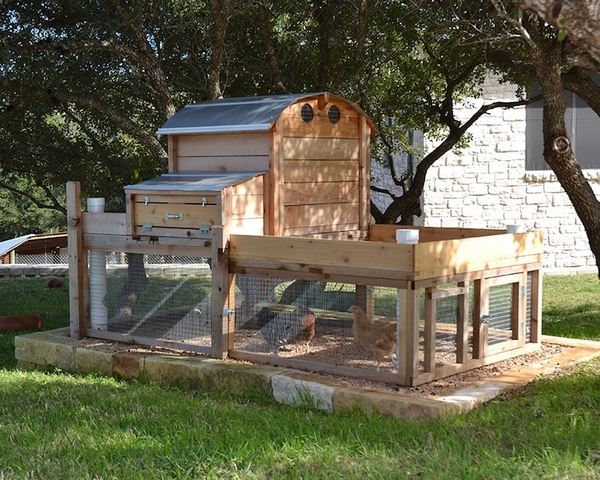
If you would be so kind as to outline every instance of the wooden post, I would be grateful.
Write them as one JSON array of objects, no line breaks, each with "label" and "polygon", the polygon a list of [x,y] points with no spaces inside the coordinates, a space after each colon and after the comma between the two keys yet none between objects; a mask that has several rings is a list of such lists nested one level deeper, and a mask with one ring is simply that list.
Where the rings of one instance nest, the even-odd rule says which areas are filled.
[{"label": "wooden post", "polygon": [[88,279],[87,274],[87,253],[83,248],[83,235],[81,221],[80,182],[71,181],[66,184],[67,205],[68,247],[69,281],[70,334],[72,338],[81,338],[86,335],[87,319]]},{"label": "wooden post", "polygon": [[[468,359],[468,353],[469,349],[468,342],[468,322],[469,300],[468,293],[465,293],[457,296],[457,333],[456,335],[457,351],[456,363],[466,363]],[[466,288],[468,292],[469,283],[465,281],[466,282],[458,282],[458,287]]]},{"label": "wooden post", "polygon": [[399,289],[398,294],[398,298],[399,308],[397,309],[399,314],[398,342],[399,348],[399,365],[398,372],[400,376],[404,376],[407,384],[412,385],[414,384],[418,375],[419,319],[418,291],[411,289]]},{"label": "wooden post", "polygon": [[427,373],[431,373],[435,368],[436,338],[436,301],[432,296],[433,287],[428,287],[425,291],[424,318],[424,371]]},{"label": "wooden post", "polygon": [[489,296],[489,286],[486,279],[481,279],[474,282],[474,289],[473,324],[473,359],[481,359],[485,358],[487,351],[488,338]]},{"label": "wooden post", "polygon": [[541,268],[540,270],[532,271],[531,296],[531,343],[541,343],[542,327],[542,302],[543,280],[543,274]]},{"label": "wooden post", "polygon": [[367,123],[365,115],[361,115],[359,119],[359,189],[360,193],[359,204],[359,229],[368,234],[368,230],[370,221],[370,154],[369,150],[370,140],[370,129]]},{"label": "wooden post", "polygon": [[211,311],[212,318],[211,323],[211,341],[213,356],[216,358],[223,359],[227,357],[229,348],[230,318],[230,313],[228,309],[228,302],[230,287],[232,278],[229,273],[229,248],[221,249],[214,245],[212,249],[212,262],[211,266],[212,272]]},{"label": "wooden post", "polygon": [[282,236],[285,227],[284,218],[284,192],[283,194],[284,180],[283,149],[283,127],[282,122],[278,121],[271,136],[272,139],[269,163],[269,173],[267,176],[269,185],[270,195],[268,202],[270,211],[269,216],[272,223],[268,235]]},{"label": "wooden post", "polygon": [[168,135],[168,169],[169,173],[174,173],[178,171],[177,158],[178,154],[177,149],[178,141],[178,137],[173,135]]}]

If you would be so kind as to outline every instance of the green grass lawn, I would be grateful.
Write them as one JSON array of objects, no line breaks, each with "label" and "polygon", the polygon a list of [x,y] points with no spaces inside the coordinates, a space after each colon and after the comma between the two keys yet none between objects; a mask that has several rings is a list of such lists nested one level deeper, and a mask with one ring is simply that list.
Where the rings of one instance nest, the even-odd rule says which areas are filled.
[{"label": "green grass lawn", "polygon": [[[129,383],[93,376],[75,376],[59,373],[23,372],[12,368],[12,335],[0,335],[0,403],[0,479],[173,478],[436,478],[600,478],[600,359],[573,369],[568,375],[540,380],[516,393],[493,401],[474,411],[433,421],[408,422],[358,414],[338,416],[278,405],[264,398],[237,399],[194,391],[140,383]],[[594,276],[545,278],[544,333],[600,339],[600,317],[598,309],[600,286]],[[8,300],[19,305],[42,305],[62,293],[40,293],[33,287],[24,296],[0,291],[2,309]],[[51,328],[65,323],[66,316],[46,320]]]}]

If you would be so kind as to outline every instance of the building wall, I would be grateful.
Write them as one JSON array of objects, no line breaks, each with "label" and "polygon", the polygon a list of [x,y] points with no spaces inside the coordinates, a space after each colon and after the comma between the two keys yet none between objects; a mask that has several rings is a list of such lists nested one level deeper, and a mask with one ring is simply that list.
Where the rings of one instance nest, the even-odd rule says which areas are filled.
[{"label": "building wall", "polygon": [[[500,228],[508,224],[524,224],[529,228],[542,229],[545,234],[545,267],[550,271],[582,272],[595,270],[595,259],[591,253],[585,232],[567,196],[551,171],[525,172],[525,108],[521,107],[508,110],[493,110],[481,118],[469,131],[472,137],[468,148],[445,155],[429,169],[424,198],[424,224],[428,226],[445,227],[463,227]],[[466,119],[484,102],[515,99],[514,87],[508,84],[501,85],[495,78],[488,78],[484,84],[484,98],[472,101],[458,109],[456,113],[459,118]],[[585,170],[586,175],[596,193],[600,198],[600,170]],[[374,177],[379,178],[386,173],[380,166],[374,166]],[[436,145],[435,141],[425,140],[425,150],[430,150]],[[380,196],[376,201],[383,201]]]}]

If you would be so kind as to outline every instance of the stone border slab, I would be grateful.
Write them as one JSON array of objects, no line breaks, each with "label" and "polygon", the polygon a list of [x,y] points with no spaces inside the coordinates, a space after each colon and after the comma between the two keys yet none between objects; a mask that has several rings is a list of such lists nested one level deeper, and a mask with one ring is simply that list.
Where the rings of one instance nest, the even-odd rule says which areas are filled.
[{"label": "stone border slab", "polygon": [[493,376],[444,396],[417,397],[354,387],[331,378],[288,369],[218,360],[197,356],[120,352],[110,353],[80,346],[79,342],[68,337],[68,327],[56,330],[26,334],[15,338],[15,356],[21,368],[53,368],[76,373],[94,373],[126,379],[142,379],[153,382],[182,384],[205,391],[217,391],[241,395],[251,393],[258,393],[269,396],[279,403],[309,407],[336,413],[358,410],[368,414],[374,413],[396,418],[411,419],[432,418],[474,408],[506,391],[527,384],[538,376],[554,372],[557,364],[562,367],[600,356],[600,342],[543,336],[541,341],[575,347],[554,358],[552,366],[534,367],[518,367],[498,376]]}]

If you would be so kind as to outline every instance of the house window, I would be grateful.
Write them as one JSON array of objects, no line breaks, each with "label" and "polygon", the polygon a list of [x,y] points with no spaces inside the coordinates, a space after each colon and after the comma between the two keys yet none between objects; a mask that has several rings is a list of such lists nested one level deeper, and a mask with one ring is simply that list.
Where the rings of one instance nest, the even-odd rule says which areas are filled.
[{"label": "house window", "polygon": [[[587,104],[583,99],[571,92],[565,92],[565,97],[567,108],[565,115],[565,124],[572,148],[579,163],[583,169],[600,169],[600,118]],[[543,101],[541,100],[526,106],[526,170],[550,170],[543,157]],[[535,94],[538,92],[530,92]]]}]

